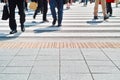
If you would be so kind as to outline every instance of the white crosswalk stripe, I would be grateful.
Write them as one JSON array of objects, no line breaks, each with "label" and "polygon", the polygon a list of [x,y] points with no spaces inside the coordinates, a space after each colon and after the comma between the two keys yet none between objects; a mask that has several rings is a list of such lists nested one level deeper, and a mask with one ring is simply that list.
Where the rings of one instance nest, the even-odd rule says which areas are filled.
[{"label": "white crosswalk stripe", "polygon": [[[113,17],[111,17],[106,21],[103,20],[103,17],[101,12],[101,8],[99,8],[99,19],[97,20],[93,20],[93,12],[94,4],[88,4],[88,6],[86,7],[81,6],[81,4],[75,3],[71,8],[70,10],[67,10],[64,8],[65,9],[64,12],[63,22],[61,27],[55,27],[51,26],[52,22],[52,17],[49,9],[48,14],[48,16],[47,14],[48,20],[51,22],[47,23],[42,23],[42,15],[40,14],[37,15],[36,19],[33,19],[33,14],[34,12],[30,10],[27,12],[26,13],[26,19],[25,26],[26,30],[23,34],[20,30],[19,16],[16,9],[16,21],[18,26],[17,31],[18,29],[18,33],[11,35],[9,35],[9,30],[10,32],[8,20],[5,21],[1,20],[0,21],[0,37],[49,37],[56,38],[61,37],[65,38],[78,37],[76,38],[85,37],[96,37],[94,38],[100,37],[104,38],[105,37],[111,38],[120,37],[120,14],[119,16],[120,11],[120,7],[116,8],[115,7],[114,8],[115,4],[111,5],[113,6]],[[2,13],[2,9],[0,9],[0,16]]]}]

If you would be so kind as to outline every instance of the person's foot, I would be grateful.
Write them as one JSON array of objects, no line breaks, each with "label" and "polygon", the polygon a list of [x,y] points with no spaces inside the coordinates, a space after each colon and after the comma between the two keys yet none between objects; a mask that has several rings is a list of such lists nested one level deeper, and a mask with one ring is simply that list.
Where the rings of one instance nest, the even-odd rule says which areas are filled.
[{"label": "person's foot", "polygon": [[47,19],[45,20],[42,21],[44,22],[49,22]]},{"label": "person's foot", "polygon": [[11,34],[17,33],[17,30],[14,30],[10,31],[10,35]]},{"label": "person's foot", "polygon": [[36,17],[35,13],[33,16],[33,19],[37,18]]},{"label": "person's foot", "polygon": [[23,24],[21,24],[21,31],[24,32],[25,30],[25,28]]},{"label": "person's foot", "polygon": [[98,16],[94,16],[94,19],[98,19]]},{"label": "person's foot", "polygon": [[109,17],[112,17],[112,14],[109,14]]},{"label": "person's foot", "polygon": [[104,20],[108,19],[109,17],[108,16],[104,16]]},{"label": "person's foot", "polygon": [[54,19],[52,23],[52,25],[55,25],[57,20],[58,19]]},{"label": "person's foot", "polygon": [[61,27],[63,25],[59,24],[58,25],[57,27]]}]

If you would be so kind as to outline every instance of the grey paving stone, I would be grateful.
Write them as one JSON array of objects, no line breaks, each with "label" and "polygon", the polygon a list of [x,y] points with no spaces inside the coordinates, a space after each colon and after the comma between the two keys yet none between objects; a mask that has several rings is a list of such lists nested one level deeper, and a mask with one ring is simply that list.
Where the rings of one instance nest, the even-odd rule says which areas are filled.
[{"label": "grey paving stone", "polygon": [[28,67],[33,66],[34,62],[35,61],[31,61],[19,60],[13,60],[6,66],[10,66],[13,67],[11,66],[15,67],[19,67],[23,66],[24,67]]},{"label": "grey paving stone", "polygon": [[0,67],[3,67],[7,65],[10,61],[0,61]]},{"label": "grey paving stone", "polygon": [[45,55],[50,56],[54,55],[55,57],[55,55],[58,56],[59,54],[59,49],[57,48],[41,48],[39,54],[37,55],[42,55],[47,56]]},{"label": "grey paving stone", "polygon": [[89,70],[88,70],[87,66],[84,61],[62,61],[61,64],[61,73],[89,73]]},{"label": "grey paving stone", "polygon": [[100,49],[98,49],[92,48],[94,49],[90,48],[85,49],[87,48],[81,49],[81,51],[82,51],[84,56],[86,60],[96,60],[94,61],[99,60],[108,60],[109,62],[109,60]]},{"label": "grey paving stone", "polygon": [[45,73],[47,74],[31,74],[28,80],[59,80],[59,75],[57,74],[49,74]]},{"label": "grey paving stone", "polygon": [[0,73],[2,73],[2,71],[3,71],[5,67],[0,67]]},{"label": "grey paving stone", "polygon": [[6,67],[4,71],[1,73],[12,73],[10,74],[14,73],[18,74],[19,73],[30,73],[31,67]]},{"label": "grey paving stone", "polygon": [[0,74],[0,80],[27,80],[29,74]]},{"label": "grey paving stone", "polygon": [[34,49],[30,48],[32,49],[27,48],[23,49],[25,48],[21,49],[17,55],[19,56],[20,55],[25,55],[23,56],[27,55],[30,56],[34,56],[38,54],[38,50],[40,49],[35,48],[37,49],[32,48]]},{"label": "grey paving stone", "polygon": [[19,48],[17,49],[18,48],[10,49],[4,48],[0,48],[0,56],[11,56],[9,55],[13,56],[16,55],[19,50]]},{"label": "grey paving stone", "polygon": [[35,61],[34,66],[34,67],[47,66],[57,66],[58,68],[59,64],[59,61],[55,61],[57,60],[53,61]]},{"label": "grey paving stone", "polygon": [[116,64],[115,65],[119,67],[120,70],[120,61],[112,61]]},{"label": "grey paving stone", "polygon": [[120,74],[93,74],[94,80],[120,80]]},{"label": "grey paving stone", "polygon": [[61,60],[83,60],[83,58],[80,52],[79,48],[61,48],[60,50]]},{"label": "grey paving stone", "polygon": [[36,56],[15,56],[13,60],[35,60]]},{"label": "grey paving stone", "polygon": [[117,48],[113,49],[109,48],[111,49],[103,49],[103,50],[108,57],[112,60],[120,60],[120,56],[119,52],[120,54],[120,49]]},{"label": "grey paving stone", "polygon": [[61,80],[93,80],[90,74],[71,74],[67,73],[69,74],[61,74]]},{"label": "grey paving stone", "polygon": [[58,61],[59,60],[59,56],[53,55],[49,56],[45,55],[47,56],[37,56],[36,60],[42,60],[45,61],[43,60],[47,61],[45,60],[54,61]]},{"label": "grey paving stone", "polygon": [[88,65],[91,66],[111,66],[115,67],[115,65],[110,61],[87,61]]},{"label": "grey paving stone", "polygon": [[0,56],[0,60],[3,61],[1,60],[6,61],[4,60],[9,61],[11,60],[15,57],[13,56]]},{"label": "grey paving stone", "polygon": [[98,74],[102,73],[100,74],[105,73],[103,74],[108,73],[110,74],[115,73],[120,73],[119,69],[115,67],[109,66],[89,66],[92,73],[98,73],[96,74],[100,73]]},{"label": "grey paving stone", "polygon": [[59,72],[59,67],[55,66],[36,66],[38,67],[33,67],[33,68],[31,73],[35,73],[46,74],[46,73],[51,74],[58,74]]}]

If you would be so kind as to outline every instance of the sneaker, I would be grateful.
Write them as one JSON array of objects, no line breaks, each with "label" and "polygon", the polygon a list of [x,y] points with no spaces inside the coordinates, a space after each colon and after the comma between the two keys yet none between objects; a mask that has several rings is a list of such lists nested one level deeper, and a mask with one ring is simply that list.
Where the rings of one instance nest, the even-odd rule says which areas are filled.
[{"label": "sneaker", "polygon": [[108,16],[104,16],[104,20],[108,19],[109,17]]},{"label": "sneaker", "polygon": [[14,30],[10,31],[10,35],[11,34],[17,33],[17,30]]},{"label": "sneaker", "polygon": [[96,16],[94,16],[94,19],[98,19],[98,17]]}]

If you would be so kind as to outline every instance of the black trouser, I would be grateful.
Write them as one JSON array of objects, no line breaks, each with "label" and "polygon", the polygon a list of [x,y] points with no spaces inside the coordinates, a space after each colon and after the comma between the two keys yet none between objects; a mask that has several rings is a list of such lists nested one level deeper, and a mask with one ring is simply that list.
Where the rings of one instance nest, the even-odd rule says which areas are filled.
[{"label": "black trouser", "polygon": [[16,4],[19,10],[20,20],[21,25],[22,23],[23,25],[25,21],[25,17],[24,6],[24,0],[8,0],[9,4],[10,16],[9,21],[9,25],[11,30],[16,30],[17,26],[15,18],[15,12]]},{"label": "black trouser", "polygon": [[47,13],[48,9],[48,4],[47,0],[38,0],[38,6],[36,10],[35,11],[34,15],[38,15],[36,14],[41,11],[42,14],[43,12],[43,21],[46,20]]},{"label": "black trouser", "polygon": [[112,13],[112,11],[111,2],[106,2],[107,9],[107,13],[113,14]]},{"label": "black trouser", "polygon": [[46,17],[47,17],[48,5],[48,4],[47,0],[43,0],[43,21],[47,19]]}]

